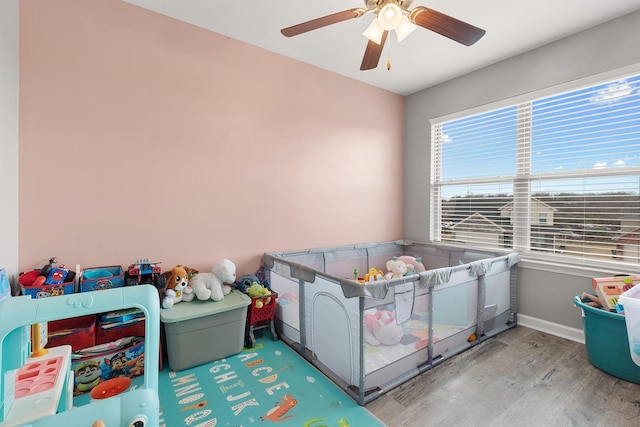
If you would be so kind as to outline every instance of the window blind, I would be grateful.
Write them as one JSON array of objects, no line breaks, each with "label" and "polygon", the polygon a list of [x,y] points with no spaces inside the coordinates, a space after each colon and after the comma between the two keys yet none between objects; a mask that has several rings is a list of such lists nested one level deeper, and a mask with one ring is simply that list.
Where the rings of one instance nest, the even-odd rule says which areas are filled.
[{"label": "window blind", "polygon": [[431,177],[431,240],[490,248],[499,247],[534,253],[560,254],[587,259],[598,259],[640,263],[640,74],[624,78],[461,118],[432,124]]}]

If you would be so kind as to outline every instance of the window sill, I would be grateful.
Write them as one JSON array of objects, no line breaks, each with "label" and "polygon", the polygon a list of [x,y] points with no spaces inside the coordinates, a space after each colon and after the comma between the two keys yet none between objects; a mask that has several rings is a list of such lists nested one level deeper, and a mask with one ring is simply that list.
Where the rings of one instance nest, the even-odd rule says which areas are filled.
[{"label": "window sill", "polygon": [[558,256],[552,258],[538,255],[534,255],[530,254],[521,254],[521,259],[518,266],[523,268],[539,270],[561,274],[567,274],[575,276],[588,278],[599,277],[605,277],[623,274],[640,274],[640,266],[626,263],[620,263],[592,260],[586,260],[582,261]]}]

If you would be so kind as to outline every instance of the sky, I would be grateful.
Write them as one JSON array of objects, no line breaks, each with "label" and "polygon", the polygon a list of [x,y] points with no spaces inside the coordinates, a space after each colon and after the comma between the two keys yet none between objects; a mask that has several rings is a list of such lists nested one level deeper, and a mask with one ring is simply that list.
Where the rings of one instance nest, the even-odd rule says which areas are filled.
[{"label": "sky", "polygon": [[[532,101],[530,105],[514,106],[455,120],[442,124],[442,180],[471,178],[512,177],[516,174],[517,141],[520,134],[523,150],[518,154],[523,158],[530,157],[529,172],[541,179],[536,185],[540,191],[555,191],[600,192],[618,188],[638,193],[640,184],[640,74],[595,86]],[[449,189],[446,193],[479,194],[506,190],[510,185],[485,185],[479,186],[464,185]],[[526,119],[518,135],[518,115]],[[567,176],[577,172],[583,174],[580,178]],[[601,176],[609,172],[609,177]]]}]

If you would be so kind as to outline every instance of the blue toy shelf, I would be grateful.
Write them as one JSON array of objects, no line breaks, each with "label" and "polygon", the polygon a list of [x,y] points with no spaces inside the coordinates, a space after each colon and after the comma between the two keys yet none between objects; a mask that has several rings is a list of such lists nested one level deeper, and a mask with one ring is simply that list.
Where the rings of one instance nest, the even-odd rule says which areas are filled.
[{"label": "blue toy shelf", "polygon": [[[73,385],[73,373],[70,368],[70,346],[53,347],[44,357],[31,355],[30,330],[32,325],[67,318],[95,314],[128,308],[140,308],[146,317],[145,328],[145,341],[148,349],[159,349],[159,302],[156,288],[150,285],[141,285],[100,291],[58,296],[54,298],[32,299],[26,296],[10,298],[0,301],[0,406],[0,426],[57,427],[86,427],[97,421],[102,421],[106,426],[147,427],[159,425],[158,375],[159,351],[147,351],[144,362],[144,381],[142,386],[105,399],[93,400],[84,406],[74,407],[71,392]],[[30,375],[41,379],[47,371],[58,373],[49,382],[23,396],[15,385],[20,378],[28,379]],[[36,400],[38,411],[34,410]],[[32,366],[34,374],[30,374]]]}]

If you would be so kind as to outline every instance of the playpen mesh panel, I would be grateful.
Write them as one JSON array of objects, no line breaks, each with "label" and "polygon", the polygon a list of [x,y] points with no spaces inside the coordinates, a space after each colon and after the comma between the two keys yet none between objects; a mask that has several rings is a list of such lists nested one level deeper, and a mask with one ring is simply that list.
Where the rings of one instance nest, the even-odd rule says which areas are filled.
[{"label": "playpen mesh panel", "polygon": [[[471,346],[467,338],[477,330],[479,315],[492,335],[515,324],[513,264],[507,257],[486,251],[473,251],[462,248],[449,249],[424,243],[402,241],[310,250],[305,252],[264,254],[276,260],[271,271],[271,287],[279,294],[275,317],[285,328],[284,338],[302,343],[305,353],[314,355],[313,363],[335,381],[347,384],[347,390],[366,390],[365,394],[358,394],[357,400],[362,404],[434,365],[434,361],[451,356]],[[355,268],[362,277],[371,267],[386,272],[386,261],[402,254],[421,258],[427,271],[413,276],[361,285],[353,281]],[[371,332],[365,324],[365,317],[383,311],[389,312],[401,334],[398,341],[379,345],[366,341],[367,334]],[[314,267],[316,273],[310,270],[296,276],[302,265]],[[482,277],[484,291],[480,294],[478,275]],[[280,262],[293,264],[286,268],[277,266]]]}]

